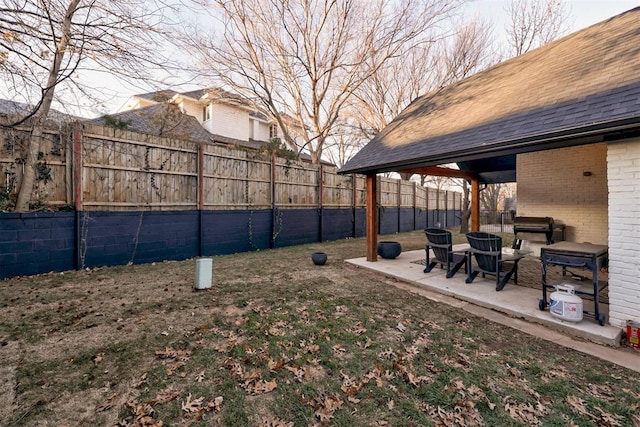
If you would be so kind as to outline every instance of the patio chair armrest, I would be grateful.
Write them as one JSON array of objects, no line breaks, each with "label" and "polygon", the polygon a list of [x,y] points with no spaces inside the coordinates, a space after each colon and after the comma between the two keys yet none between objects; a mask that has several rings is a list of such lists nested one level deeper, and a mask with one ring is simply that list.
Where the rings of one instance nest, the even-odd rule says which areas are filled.
[{"label": "patio chair armrest", "polygon": [[427,242],[426,246],[430,248],[439,248],[447,250],[450,248],[450,245],[446,244],[439,244],[435,243]]},{"label": "patio chair armrest", "polygon": [[492,256],[496,257],[500,255],[501,253],[501,251],[487,251],[473,248],[469,248],[468,251],[469,252],[473,254],[478,254]]},{"label": "patio chair armrest", "polygon": [[522,254],[514,255],[509,255],[503,256],[500,260],[500,262],[517,262],[522,259],[525,258],[525,255],[520,255]]}]

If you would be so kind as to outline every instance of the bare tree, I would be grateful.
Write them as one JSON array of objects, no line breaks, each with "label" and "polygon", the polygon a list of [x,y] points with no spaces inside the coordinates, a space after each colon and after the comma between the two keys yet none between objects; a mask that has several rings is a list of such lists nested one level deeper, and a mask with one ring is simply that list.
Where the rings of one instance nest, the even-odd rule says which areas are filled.
[{"label": "bare tree", "polygon": [[442,86],[450,84],[463,79],[496,63],[499,59],[493,40],[492,28],[490,23],[478,17],[476,17],[465,23],[458,23],[454,26],[458,28],[453,37],[441,44],[436,56],[438,60],[436,62],[438,69],[437,86]]},{"label": "bare tree", "polygon": [[507,11],[510,17],[510,24],[506,27],[511,54],[517,56],[537,47],[544,45],[557,38],[568,31],[568,11],[565,4],[562,0],[512,0],[507,7]]},{"label": "bare tree", "polygon": [[90,89],[81,85],[78,74],[91,70],[102,70],[130,79],[148,78],[155,69],[168,64],[154,48],[160,45],[163,25],[162,13],[168,6],[151,0],[112,0],[108,2],[93,0],[4,0],[0,9],[0,73],[5,84],[0,86],[0,94],[11,99],[26,101],[30,110],[15,121],[1,125],[5,127],[14,127],[22,124],[30,126],[31,132],[27,147],[23,147],[25,159],[25,167],[18,194],[15,210],[23,212],[28,209],[35,178],[35,167],[46,120],[57,92],[63,89],[76,93],[79,97],[88,96]]},{"label": "bare tree", "polygon": [[416,98],[437,88],[461,79],[479,70],[492,63],[493,53],[491,37],[491,26],[477,18],[467,23],[453,22],[451,27],[458,29],[451,34],[442,33],[439,39],[432,43],[416,46],[402,55],[391,59],[354,92],[355,100],[349,107],[349,113],[359,124],[358,128],[366,139],[372,138]]},{"label": "bare tree", "polygon": [[364,146],[368,140],[363,137],[360,131],[356,130],[359,125],[353,119],[343,116],[336,125],[334,132],[331,137],[326,140],[323,150],[323,155],[331,162],[339,168],[340,168]]},{"label": "bare tree", "polygon": [[437,85],[435,72],[436,68],[435,59],[432,52],[435,42],[414,47],[402,55],[391,59],[381,67],[354,92],[354,99],[348,108],[348,114],[359,124],[352,129],[358,131],[368,140],[372,138],[406,107],[414,100]]},{"label": "bare tree", "polygon": [[[391,59],[354,92],[355,99],[346,109],[346,113],[351,121],[355,121],[358,126],[352,126],[344,130],[359,132],[363,141],[371,139],[408,105],[418,97],[437,88],[461,79],[491,64],[495,58],[491,37],[491,28],[489,24],[476,18],[467,23],[453,22],[451,27],[458,29],[451,34],[442,33],[439,39],[432,43],[416,46],[402,55]],[[420,176],[422,186],[429,182],[439,188],[447,178]],[[412,176],[401,174],[401,178],[408,180]]]},{"label": "bare tree", "polygon": [[[313,162],[319,161],[327,140],[334,130],[341,112],[356,90],[390,60],[416,45],[429,42],[432,37],[430,33],[460,1],[432,0],[413,1],[409,0],[304,0],[298,1],[278,0],[199,0],[205,4],[213,3],[212,13],[219,12],[224,28],[223,34],[211,34],[201,37],[203,29],[193,29],[187,44],[191,50],[199,54],[201,72],[212,75],[214,82],[245,96],[253,95],[262,108],[267,109],[283,130],[283,140],[298,151],[305,149],[310,153]],[[303,141],[298,141],[289,134],[281,115],[283,112],[296,118],[300,129],[305,129]]]}]

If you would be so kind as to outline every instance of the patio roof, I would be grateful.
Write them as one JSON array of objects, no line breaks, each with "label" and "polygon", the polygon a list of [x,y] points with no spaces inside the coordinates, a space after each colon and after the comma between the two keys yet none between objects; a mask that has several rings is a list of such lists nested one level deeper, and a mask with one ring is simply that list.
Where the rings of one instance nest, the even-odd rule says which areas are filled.
[{"label": "patio roof", "polygon": [[511,59],[459,82],[427,94],[414,101],[341,169],[341,173],[373,173],[414,169],[456,162],[461,169],[476,172],[481,182],[502,182],[515,181],[515,155],[522,153],[622,139],[640,135],[640,6],[522,55]]}]

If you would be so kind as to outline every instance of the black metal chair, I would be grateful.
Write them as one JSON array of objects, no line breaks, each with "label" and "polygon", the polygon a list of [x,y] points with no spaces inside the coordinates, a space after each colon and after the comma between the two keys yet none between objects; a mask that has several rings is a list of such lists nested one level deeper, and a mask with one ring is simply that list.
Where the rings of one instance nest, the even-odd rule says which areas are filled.
[{"label": "black metal chair", "polygon": [[[511,277],[514,276],[514,281],[517,285],[517,276],[518,262],[525,257],[521,255],[505,256],[502,255],[502,238],[496,235],[484,232],[471,232],[466,234],[470,247],[468,254],[468,261],[469,265],[467,275],[466,283],[471,283],[480,272],[484,278],[486,274],[496,275],[496,291],[502,290]],[[476,259],[476,266],[472,268],[472,258]]]},{"label": "black metal chair", "polygon": [[[466,257],[464,254],[453,253],[452,244],[452,234],[447,230],[436,228],[428,228],[424,230],[427,238],[427,244],[425,249],[426,253],[426,267],[423,272],[429,273],[437,264],[441,264],[441,268],[446,265],[446,277],[451,278],[464,264],[466,269]],[[432,250],[435,257],[435,260],[430,260],[430,250]]]}]

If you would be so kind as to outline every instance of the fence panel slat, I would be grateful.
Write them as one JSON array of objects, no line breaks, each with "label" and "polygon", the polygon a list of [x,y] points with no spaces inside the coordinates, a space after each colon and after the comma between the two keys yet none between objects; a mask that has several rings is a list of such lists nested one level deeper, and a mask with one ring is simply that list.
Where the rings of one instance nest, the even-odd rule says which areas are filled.
[{"label": "fence panel slat", "polygon": [[[82,187],[83,204],[87,210],[165,210],[197,208],[198,184],[203,186],[203,209],[216,210],[282,208],[311,208],[321,206],[328,208],[364,208],[366,204],[366,176],[340,175],[335,167],[314,165],[305,162],[276,158],[273,172],[269,156],[219,144],[204,144],[202,183],[198,183],[198,142],[136,133],[120,129],[84,124],[82,134]],[[39,173],[32,199],[41,206],[66,204],[72,202],[68,195],[70,168],[66,163],[72,158],[66,153],[72,146],[72,126],[48,129],[40,142]],[[458,210],[461,206],[462,195],[457,192],[446,192],[420,186],[412,181],[400,181],[395,178],[380,176],[379,181],[379,206],[387,208],[412,208],[439,210]],[[9,130],[0,129],[0,186],[6,194],[13,192],[19,187],[22,176],[21,151],[29,134],[27,127]],[[0,208],[7,202],[0,199]]]}]

